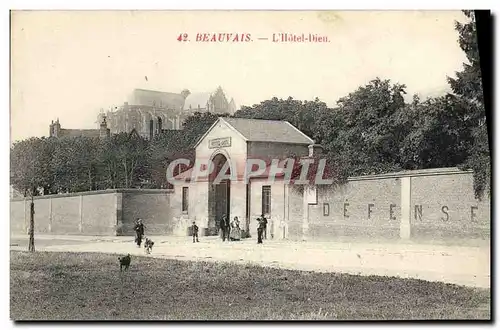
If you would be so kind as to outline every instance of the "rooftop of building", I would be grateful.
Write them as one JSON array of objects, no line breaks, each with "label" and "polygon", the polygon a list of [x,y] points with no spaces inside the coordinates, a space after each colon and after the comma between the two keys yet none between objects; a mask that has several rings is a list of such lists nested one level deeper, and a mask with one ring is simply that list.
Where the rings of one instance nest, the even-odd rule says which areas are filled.
[{"label": "rooftop of building", "polygon": [[197,93],[193,93],[188,95],[185,101],[184,108],[184,110],[195,110],[199,108],[204,109],[202,108],[206,108],[208,102],[209,102],[211,95],[211,93],[205,92],[201,92]]},{"label": "rooftop of building", "polygon": [[[255,142],[269,142],[295,144],[302,144],[307,145],[314,144],[314,140],[309,137],[288,122],[286,121],[269,120],[240,118],[220,117],[213,127],[219,122],[223,122],[240,134],[245,140]],[[200,142],[212,128],[207,131],[207,132],[199,141]]]},{"label": "rooftop of building", "polygon": [[87,137],[99,137],[100,135],[100,129],[61,129],[59,133],[59,137],[80,137],[78,136]]},{"label": "rooftop of building", "polygon": [[170,108],[177,109],[182,109],[184,104],[185,98],[181,93],[176,93],[157,91],[153,90],[139,89],[134,89],[131,94],[128,98],[128,102],[130,105],[151,106]]}]

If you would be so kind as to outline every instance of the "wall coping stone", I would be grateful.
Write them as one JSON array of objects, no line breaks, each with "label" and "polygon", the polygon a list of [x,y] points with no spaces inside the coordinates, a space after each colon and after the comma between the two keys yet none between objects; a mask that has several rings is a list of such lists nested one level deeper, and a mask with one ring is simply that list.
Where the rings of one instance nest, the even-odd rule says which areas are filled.
[{"label": "wall coping stone", "polygon": [[[170,194],[175,191],[172,189],[105,189],[107,190],[86,191],[74,193],[58,194],[54,194],[39,196],[35,196],[33,200],[39,200],[57,198],[77,197],[82,196],[86,196],[108,194],[122,193],[135,194]],[[9,199],[12,201],[20,201],[29,200],[32,198],[26,197],[18,197]]]},{"label": "wall coping stone", "polygon": [[455,167],[450,168],[436,168],[430,169],[416,170],[396,172],[384,174],[368,175],[352,177],[348,177],[348,181],[376,180],[377,179],[388,179],[393,178],[397,179],[407,177],[415,177],[430,176],[445,175],[468,174],[474,173],[472,170],[461,170]]}]

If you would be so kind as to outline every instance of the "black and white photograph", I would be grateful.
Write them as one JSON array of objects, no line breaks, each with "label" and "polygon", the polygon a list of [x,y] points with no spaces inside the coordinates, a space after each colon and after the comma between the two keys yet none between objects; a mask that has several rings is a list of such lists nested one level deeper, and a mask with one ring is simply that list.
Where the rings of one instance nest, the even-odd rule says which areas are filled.
[{"label": "black and white photograph", "polygon": [[410,321],[491,320],[491,194],[491,63],[490,10],[57,10],[10,10],[10,142],[9,255],[10,321]]}]

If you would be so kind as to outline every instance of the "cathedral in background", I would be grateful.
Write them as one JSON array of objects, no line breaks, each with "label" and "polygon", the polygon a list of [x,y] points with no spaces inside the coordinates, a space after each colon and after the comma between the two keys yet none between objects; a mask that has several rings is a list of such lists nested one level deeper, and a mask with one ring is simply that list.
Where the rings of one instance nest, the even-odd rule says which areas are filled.
[{"label": "cathedral in background", "polygon": [[111,111],[99,115],[98,122],[102,122],[102,118],[106,117],[111,134],[116,134],[122,132],[130,133],[133,129],[140,135],[146,138],[151,138],[163,130],[170,129],[178,130],[182,129],[182,125],[185,119],[190,115],[196,112],[209,112],[219,114],[229,113],[233,115],[236,110],[235,102],[232,98],[229,102],[221,86],[212,93],[192,93],[188,90],[184,90],[179,93],[173,93],[156,91],[141,89],[135,89],[124,104]]},{"label": "cathedral in background", "polygon": [[196,112],[209,112],[217,114],[234,114],[236,107],[234,100],[228,100],[222,88],[218,87],[213,93],[192,93],[186,89],[178,93],[174,93],[140,89],[134,89],[123,105],[106,112],[102,111],[97,118],[100,128],[83,130],[79,129],[62,129],[59,120],[50,124],[50,137],[77,136],[90,136],[103,137],[124,132],[129,133],[134,131],[145,138],[152,138],[163,130],[177,130],[182,129],[182,125],[185,119]]}]

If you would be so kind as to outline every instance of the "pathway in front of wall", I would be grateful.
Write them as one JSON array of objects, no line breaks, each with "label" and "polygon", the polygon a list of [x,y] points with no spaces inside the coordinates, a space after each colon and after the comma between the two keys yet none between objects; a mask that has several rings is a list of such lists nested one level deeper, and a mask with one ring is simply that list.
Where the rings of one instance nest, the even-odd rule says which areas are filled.
[{"label": "pathway in front of wall", "polygon": [[[337,272],[364,275],[398,276],[404,278],[415,278],[432,281],[439,281],[463,285],[490,288],[490,254],[489,247],[462,247],[407,244],[307,242],[289,242],[265,240],[263,245],[257,245],[254,240],[243,240],[239,242],[225,242],[213,237],[202,237],[200,243],[193,244],[190,237],[176,237],[154,236],[155,245],[151,257],[207,261],[211,262],[224,261],[240,263],[252,263],[267,266],[310,271]],[[46,236],[38,235],[35,244],[38,251],[71,252],[94,252],[139,255],[145,255],[144,250],[135,246],[132,237],[112,237]],[[11,237],[11,250],[27,250],[27,237]]]}]

